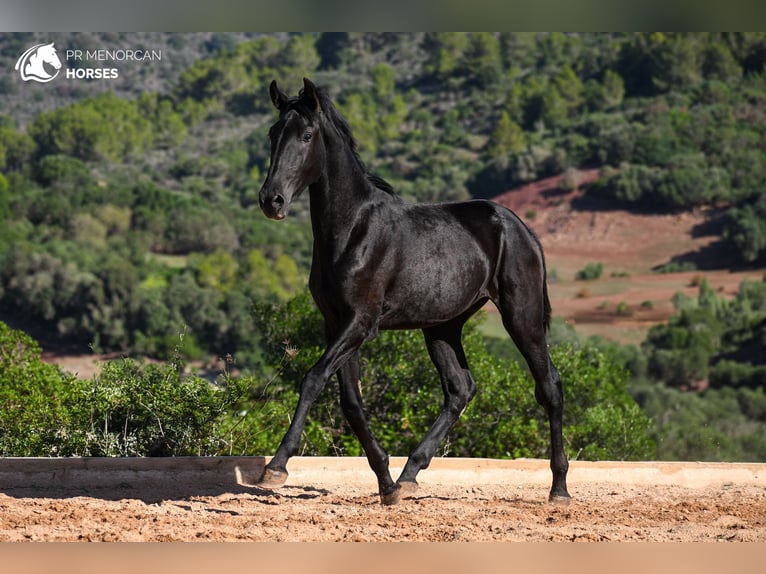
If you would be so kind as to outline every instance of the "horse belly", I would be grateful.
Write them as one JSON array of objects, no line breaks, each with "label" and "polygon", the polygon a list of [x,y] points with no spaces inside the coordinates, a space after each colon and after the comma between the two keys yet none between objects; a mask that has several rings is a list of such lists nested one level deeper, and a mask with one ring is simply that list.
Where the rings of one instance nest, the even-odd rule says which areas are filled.
[{"label": "horse belly", "polygon": [[458,237],[437,237],[420,248],[410,248],[396,262],[396,275],[386,291],[380,325],[381,329],[423,328],[446,322],[471,310],[480,302],[489,298],[491,289],[493,262],[474,242],[457,241]]}]

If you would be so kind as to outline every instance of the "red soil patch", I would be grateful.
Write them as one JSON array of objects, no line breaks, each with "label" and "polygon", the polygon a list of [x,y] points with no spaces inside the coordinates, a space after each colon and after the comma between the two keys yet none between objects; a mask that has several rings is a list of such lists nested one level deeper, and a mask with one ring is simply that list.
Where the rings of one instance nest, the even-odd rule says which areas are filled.
[{"label": "red soil patch", "polygon": [[[711,212],[701,211],[673,214],[646,214],[618,209],[607,202],[585,197],[581,188],[567,193],[559,190],[560,176],[526,185],[497,197],[495,201],[512,209],[528,222],[542,240],[551,276],[550,291],[554,316],[563,317],[585,335],[598,334],[624,342],[640,342],[650,326],[663,322],[674,312],[670,298],[679,290],[693,297],[697,294],[699,281],[703,278],[715,289],[729,297],[735,295],[743,279],[760,280],[764,270],[732,271],[728,254],[717,245],[721,238],[711,224]],[[660,274],[652,270],[680,256],[693,258],[701,270],[691,272]],[[589,263],[601,263],[604,269],[602,278],[592,281],[576,281],[575,274]],[[581,172],[580,185],[584,186],[598,179],[598,169]]]}]

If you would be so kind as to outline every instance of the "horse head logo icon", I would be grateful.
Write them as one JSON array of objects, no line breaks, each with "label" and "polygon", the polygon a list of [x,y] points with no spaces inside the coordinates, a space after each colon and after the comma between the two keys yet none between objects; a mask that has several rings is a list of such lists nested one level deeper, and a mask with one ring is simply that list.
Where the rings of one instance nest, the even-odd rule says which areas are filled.
[{"label": "horse head logo icon", "polygon": [[[43,43],[34,46],[25,51],[17,61],[14,69],[19,72],[21,79],[26,82],[30,80],[43,83],[49,82],[56,78],[62,66],[62,62],[59,58],[53,43],[47,44]],[[46,68],[46,64],[56,70],[55,73],[50,73]]]}]

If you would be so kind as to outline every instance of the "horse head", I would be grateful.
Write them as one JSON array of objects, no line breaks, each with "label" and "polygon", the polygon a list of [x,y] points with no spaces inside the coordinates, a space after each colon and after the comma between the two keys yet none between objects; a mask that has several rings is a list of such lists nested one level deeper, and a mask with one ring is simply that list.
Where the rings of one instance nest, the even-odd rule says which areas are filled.
[{"label": "horse head", "polygon": [[317,88],[310,80],[304,78],[304,88],[297,97],[288,97],[278,87],[276,81],[272,81],[269,91],[272,103],[279,111],[279,118],[269,130],[269,136],[271,149],[269,170],[265,181],[259,193],[259,204],[265,215],[272,219],[280,220],[286,217],[291,203],[304,189],[318,180],[324,164],[325,150],[320,131],[322,106]]}]

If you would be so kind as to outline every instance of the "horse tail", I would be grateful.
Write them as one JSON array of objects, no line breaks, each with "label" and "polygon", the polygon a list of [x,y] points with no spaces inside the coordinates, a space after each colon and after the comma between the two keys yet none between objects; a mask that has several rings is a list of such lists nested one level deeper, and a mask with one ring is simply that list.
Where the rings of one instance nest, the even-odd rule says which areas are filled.
[{"label": "horse tail", "polygon": [[552,309],[548,292],[547,281],[547,271],[545,265],[544,256],[543,259],[543,300],[544,298],[543,306],[544,306],[543,310],[544,314],[543,318],[545,333],[549,332],[551,323]]},{"label": "horse tail", "polygon": [[537,248],[539,255],[542,268],[542,280],[543,302],[543,320],[544,330],[546,333],[549,331],[552,317],[552,308],[548,292],[547,269],[544,252],[541,241],[535,232],[524,221],[519,218],[519,220],[526,229],[530,235]]}]

